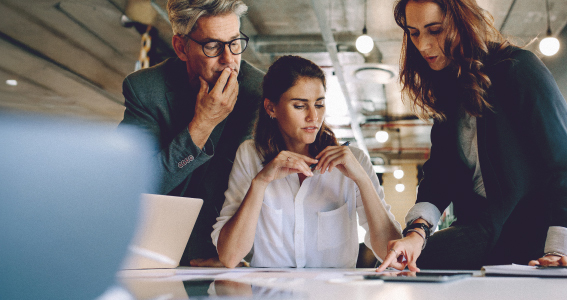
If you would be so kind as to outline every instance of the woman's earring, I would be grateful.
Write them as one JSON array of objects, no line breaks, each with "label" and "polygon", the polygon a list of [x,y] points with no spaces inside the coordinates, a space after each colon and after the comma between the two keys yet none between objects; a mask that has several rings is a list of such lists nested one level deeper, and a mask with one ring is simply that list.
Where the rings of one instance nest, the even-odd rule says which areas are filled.
[{"label": "woman's earring", "polygon": [[270,115],[270,118],[273,120],[275,117],[272,115]]}]

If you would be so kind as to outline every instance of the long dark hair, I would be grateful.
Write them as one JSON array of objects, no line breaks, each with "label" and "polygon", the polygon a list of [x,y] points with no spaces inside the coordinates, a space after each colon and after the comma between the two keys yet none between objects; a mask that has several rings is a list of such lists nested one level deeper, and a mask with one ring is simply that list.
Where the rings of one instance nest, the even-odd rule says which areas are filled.
[{"label": "long dark hair", "polygon": [[[464,91],[463,109],[473,116],[481,116],[485,108],[491,109],[493,107],[486,101],[486,91],[491,85],[491,80],[483,71],[485,59],[489,53],[497,52],[506,49],[510,44],[499,32],[494,26],[493,16],[478,6],[475,0],[398,0],[395,5],[394,14],[396,22],[404,31],[404,37],[400,62],[400,82],[405,93],[409,96],[414,110],[420,118],[425,119],[431,116],[436,119],[443,120],[447,117],[436,101],[434,94],[432,81],[430,76],[431,70],[411,40],[405,13],[406,6],[410,1],[419,2],[435,2],[444,13],[443,30],[447,32],[442,51],[450,62],[450,67],[455,69],[459,85]],[[450,49],[458,38],[458,43],[454,49]]]},{"label": "long dark hair", "polygon": [[[282,95],[288,90],[296,84],[299,79],[304,78],[320,79],[326,91],[326,82],[324,73],[321,68],[311,61],[297,56],[288,55],[281,57],[270,66],[263,80],[263,98],[268,99],[277,106]],[[287,149],[276,119],[271,119],[261,102],[259,108],[258,119],[255,125],[254,138],[255,146],[263,161],[263,164],[267,164],[281,151]],[[327,146],[338,144],[334,134],[328,126],[323,122],[314,142],[309,145],[309,154],[315,156]]]}]

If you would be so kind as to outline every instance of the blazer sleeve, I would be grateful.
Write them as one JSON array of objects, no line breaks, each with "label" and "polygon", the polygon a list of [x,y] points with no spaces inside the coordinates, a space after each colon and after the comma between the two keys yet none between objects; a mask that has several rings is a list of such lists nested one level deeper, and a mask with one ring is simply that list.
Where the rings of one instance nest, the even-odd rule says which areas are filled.
[{"label": "blazer sleeve", "polygon": [[406,223],[410,223],[419,218],[423,218],[435,228],[440,218],[442,212],[447,208],[454,198],[459,196],[454,194],[453,190],[457,185],[457,181],[459,170],[455,170],[457,163],[453,163],[456,157],[456,150],[449,146],[450,136],[450,126],[444,122],[435,121],[431,131],[431,147],[429,159],[424,163],[422,171],[423,175],[421,180],[418,185],[416,205],[410,209],[405,219]]},{"label": "blazer sleeve", "polygon": [[[161,181],[159,193],[166,194],[183,182],[187,177],[192,175],[193,171],[210,159],[214,154],[214,146],[209,138],[203,150],[196,146],[192,140],[187,128],[178,133],[169,144],[165,146],[157,144],[154,155],[157,161]],[[125,97],[125,107],[124,118],[119,126],[133,125],[143,130],[159,142],[163,130],[157,117],[157,113],[152,113],[154,109],[144,106],[144,103],[137,93],[138,90],[135,81],[130,80],[130,76],[123,81],[123,93]],[[163,93],[159,95],[154,92],[150,92],[149,96],[152,104],[158,106],[159,102],[151,97],[164,97]]]},{"label": "blazer sleeve", "polygon": [[538,188],[541,192],[543,207],[551,217],[550,226],[556,226],[567,227],[567,104],[560,91],[551,73],[539,59],[532,53],[528,51],[517,51],[512,60],[504,78],[506,90],[513,102],[510,106],[516,110],[515,121],[524,132],[526,145],[531,156],[531,163],[535,163],[541,178],[539,182],[544,184]]}]

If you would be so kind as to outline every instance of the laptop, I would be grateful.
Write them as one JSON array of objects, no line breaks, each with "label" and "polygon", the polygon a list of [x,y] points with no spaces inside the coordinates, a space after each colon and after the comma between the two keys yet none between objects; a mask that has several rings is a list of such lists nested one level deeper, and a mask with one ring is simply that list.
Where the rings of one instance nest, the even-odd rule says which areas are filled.
[{"label": "laptop", "polygon": [[150,194],[142,194],[141,201],[141,210],[139,222],[134,238],[129,247],[128,253],[123,265],[122,269],[141,269],[174,268],[178,266],[203,203],[202,199],[162,195]]}]

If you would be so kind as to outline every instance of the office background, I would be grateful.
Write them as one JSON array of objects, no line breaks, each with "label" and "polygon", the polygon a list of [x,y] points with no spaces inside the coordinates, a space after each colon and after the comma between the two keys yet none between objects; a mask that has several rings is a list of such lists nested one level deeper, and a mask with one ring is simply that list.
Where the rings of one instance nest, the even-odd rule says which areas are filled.
[{"label": "office background", "polygon": [[[264,70],[279,56],[290,54],[301,55],[314,61],[324,69],[328,76],[327,121],[341,140],[367,150],[383,183],[388,200],[397,219],[401,221],[415,199],[415,191],[421,166],[429,156],[429,134],[431,125],[416,118],[402,101],[397,76],[403,31],[395,24],[392,13],[394,0],[243,0],[249,7],[248,13],[242,20],[242,31],[252,39],[242,58]],[[153,65],[174,54],[170,43],[172,34],[165,9],[167,0],[94,0],[72,1],[48,0],[0,0],[0,110],[22,111],[78,118],[115,125],[121,120],[124,108],[121,84],[125,76],[134,71],[139,60]],[[479,5],[494,15],[496,27],[515,44],[523,46],[537,54],[552,72],[563,94],[567,96],[567,0],[549,0],[549,22],[552,35],[558,37],[562,46],[556,55],[546,58],[538,49],[539,40],[546,36],[548,15],[545,0],[478,0]],[[373,49],[367,54],[358,53],[354,43],[365,27],[373,42]]]}]

